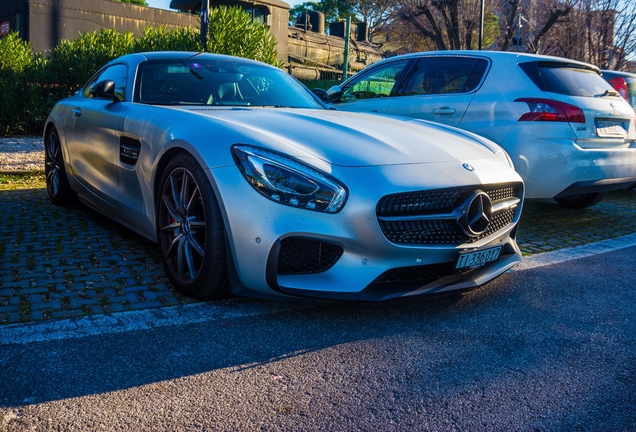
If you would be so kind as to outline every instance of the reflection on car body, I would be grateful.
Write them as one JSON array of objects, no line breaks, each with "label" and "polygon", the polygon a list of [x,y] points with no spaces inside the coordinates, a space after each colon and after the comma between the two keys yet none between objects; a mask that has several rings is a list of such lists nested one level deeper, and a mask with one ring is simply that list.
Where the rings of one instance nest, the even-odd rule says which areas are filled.
[{"label": "reflection on car body", "polygon": [[52,109],[45,127],[47,188],[53,204],[64,205],[76,198],[158,243],[163,265],[173,285],[187,295],[203,298],[219,298],[232,293],[261,297],[298,297],[343,300],[382,300],[473,288],[503,273],[522,259],[515,238],[525,188],[505,152],[492,142],[463,131],[410,119],[394,119],[329,110],[298,81],[276,68],[248,60],[212,54],[162,52],[127,55],[104,66],[77,95],[61,101]]}]

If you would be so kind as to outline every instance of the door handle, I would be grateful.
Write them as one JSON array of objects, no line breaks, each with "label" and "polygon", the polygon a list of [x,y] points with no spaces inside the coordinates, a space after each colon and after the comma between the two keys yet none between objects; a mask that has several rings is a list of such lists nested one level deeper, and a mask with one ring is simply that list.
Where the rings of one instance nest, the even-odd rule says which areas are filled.
[{"label": "door handle", "polygon": [[82,112],[81,108],[77,107],[76,107],[71,110],[72,114],[74,117],[78,117],[81,116]]},{"label": "door handle", "polygon": [[437,115],[450,115],[455,113],[456,111],[456,109],[448,107],[441,107],[433,110],[433,113]]}]

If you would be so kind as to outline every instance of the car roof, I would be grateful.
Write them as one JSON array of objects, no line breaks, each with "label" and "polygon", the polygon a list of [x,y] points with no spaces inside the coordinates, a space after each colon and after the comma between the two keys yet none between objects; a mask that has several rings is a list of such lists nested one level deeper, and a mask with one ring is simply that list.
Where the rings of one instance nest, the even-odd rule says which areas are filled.
[{"label": "car roof", "polygon": [[112,60],[109,64],[130,60],[141,62],[147,60],[160,60],[164,59],[169,60],[181,60],[196,57],[202,60],[229,60],[242,61],[246,63],[255,63],[263,65],[265,64],[250,59],[221,54],[186,51],[155,51],[153,52],[144,52],[129,54],[123,56]]},{"label": "car roof", "polygon": [[427,56],[477,56],[489,58],[495,60],[497,59],[516,58],[518,63],[522,63],[532,61],[562,62],[583,67],[589,69],[600,71],[599,68],[591,64],[575,60],[560,57],[527,53],[514,52],[508,51],[495,51],[473,50],[447,50],[443,51],[432,51],[413,53],[396,56],[385,60],[395,60],[399,58],[415,58]]}]

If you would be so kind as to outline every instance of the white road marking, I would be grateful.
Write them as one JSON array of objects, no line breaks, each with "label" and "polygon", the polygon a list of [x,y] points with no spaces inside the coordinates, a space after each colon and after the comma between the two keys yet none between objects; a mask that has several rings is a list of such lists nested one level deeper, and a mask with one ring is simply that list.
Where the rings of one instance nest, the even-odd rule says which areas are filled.
[{"label": "white road marking", "polygon": [[[23,344],[35,342],[45,342],[127,332],[176,325],[181,325],[259,315],[312,307],[322,303],[312,302],[301,303],[248,299],[237,299],[220,303],[197,303],[188,305],[97,315],[53,321],[5,325],[0,327],[0,344]],[[521,271],[559,263],[625,248],[636,245],[636,233],[618,238],[605,240],[585,245],[553,251],[525,257],[523,261],[512,270]]]},{"label": "white road marking", "polygon": [[619,238],[603,240],[598,242],[538,254],[529,256],[524,258],[523,262],[514,267],[513,271],[521,271],[582,258],[629,247],[636,245],[636,234],[631,234]]},{"label": "white road marking", "polygon": [[225,301],[221,303],[196,303],[185,305],[135,311],[120,312],[111,314],[99,314],[77,318],[72,318],[53,321],[12,324],[0,326],[0,345],[7,344],[23,344],[35,342],[45,342],[66,339],[71,339],[149,329],[175,325],[182,325],[266,314],[316,306],[317,302],[297,302],[268,301],[253,299],[237,299]]}]

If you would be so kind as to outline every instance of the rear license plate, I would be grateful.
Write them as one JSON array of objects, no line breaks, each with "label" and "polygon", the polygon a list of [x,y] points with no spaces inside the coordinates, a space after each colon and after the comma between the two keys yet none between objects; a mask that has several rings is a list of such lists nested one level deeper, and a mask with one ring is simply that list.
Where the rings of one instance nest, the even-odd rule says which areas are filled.
[{"label": "rear license plate", "polygon": [[599,137],[625,137],[627,134],[628,123],[627,125],[624,121],[615,120],[595,119],[596,132]]},{"label": "rear license plate", "polygon": [[467,268],[474,268],[479,267],[489,262],[496,261],[499,257],[502,247],[503,246],[497,246],[489,248],[465,253],[459,255],[455,269],[457,270]]}]

